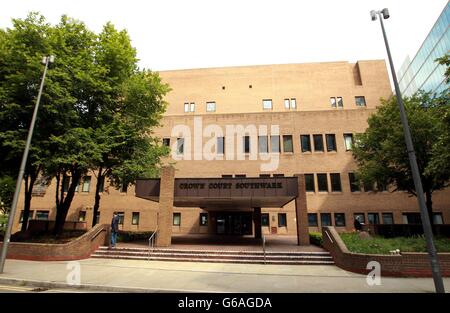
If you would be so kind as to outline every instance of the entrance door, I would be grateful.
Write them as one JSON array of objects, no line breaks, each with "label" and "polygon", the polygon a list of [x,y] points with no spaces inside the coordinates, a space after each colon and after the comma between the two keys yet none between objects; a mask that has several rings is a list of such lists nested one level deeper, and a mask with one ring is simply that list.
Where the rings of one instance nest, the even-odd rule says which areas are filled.
[{"label": "entrance door", "polygon": [[245,212],[229,212],[225,213],[218,213],[217,218],[216,228],[217,234],[238,235],[252,235],[252,217],[251,213]]}]

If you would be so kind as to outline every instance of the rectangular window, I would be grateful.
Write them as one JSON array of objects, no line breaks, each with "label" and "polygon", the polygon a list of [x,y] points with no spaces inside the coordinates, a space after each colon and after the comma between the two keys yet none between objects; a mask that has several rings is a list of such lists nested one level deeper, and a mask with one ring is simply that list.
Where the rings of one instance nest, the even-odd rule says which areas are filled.
[{"label": "rectangular window", "polygon": [[421,218],[420,213],[403,213],[403,219],[404,223],[409,224],[421,224]]},{"label": "rectangular window", "polygon": [[443,218],[442,213],[433,213],[433,223],[436,224],[443,224]]},{"label": "rectangular window", "polygon": [[231,178],[234,176],[232,175],[226,174],[222,174],[222,178]]},{"label": "rectangular window", "polygon": [[323,140],[323,136],[320,134],[315,134],[313,135],[314,147],[314,151],[322,151],[323,153],[324,149]]},{"label": "rectangular window", "polygon": [[284,99],[284,105],[285,109],[290,109],[290,103],[289,99]]},{"label": "rectangular window", "polygon": [[314,174],[306,174],[304,175],[305,179],[305,188],[307,192],[315,192],[314,178]]},{"label": "rectangular window", "polygon": [[270,174],[259,174],[259,177],[262,178],[270,178]]},{"label": "rectangular window", "polygon": [[65,176],[63,177],[62,186],[63,192],[68,192],[70,181],[70,176]]},{"label": "rectangular window", "polygon": [[382,213],[383,224],[394,224],[393,214],[391,213]]},{"label": "rectangular window", "polygon": [[190,103],[190,112],[195,112],[195,103]]},{"label": "rectangular window", "polygon": [[243,139],[243,149],[244,153],[250,153],[250,136],[244,136]]},{"label": "rectangular window", "polygon": [[355,96],[355,100],[356,106],[363,107],[367,106],[366,105],[365,97],[363,96]]},{"label": "rectangular window", "polygon": [[302,152],[311,152],[311,144],[310,135],[302,135],[300,136],[301,140],[301,146]]},{"label": "rectangular window", "polygon": [[90,188],[91,176],[85,176],[83,179],[82,192],[89,192],[90,190]]},{"label": "rectangular window", "polygon": [[364,213],[355,213],[354,215],[354,219],[358,219],[359,222],[363,224],[365,223],[365,217]]},{"label": "rectangular window", "polygon": [[328,152],[333,151],[337,151],[336,144],[335,134],[326,134],[326,138],[327,150]]},{"label": "rectangular window", "polygon": [[170,138],[163,138],[163,145],[169,147],[170,147]]},{"label": "rectangular window", "polygon": [[200,213],[200,226],[207,226],[208,224],[208,213]]},{"label": "rectangular window", "polygon": [[331,188],[333,192],[341,192],[342,190],[340,174],[338,173],[332,173],[330,174],[331,184]]},{"label": "rectangular window", "polygon": [[246,178],[246,174],[235,174],[235,178]]},{"label": "rectangular window", "polygon": [[337,97],[337,107],[339,108],[343,108],[343,101],[342,97]]},{"label": "rectangular window", "polygon": [[283,174],[273,174],[273,176],[274,178],[279,177],[285,177],[285,175]]},{"label": "rectangular window", "polygon": [[283,135],[283,149],[285,153],[288,152],[293,152],[293,146],[292,135]]},{"label": "rectangular window", "polygon": [[346,151],[350,151],[352,150],[353,140],[353,134],[345,134],[343,135],[344,137],[344,142],[346,150]]},{"label": "rectangular window", "polygon": [[138,212],[132,212],[132,225],[139,225],[140,213]]},{"label": "rectangular window", "polygon": [[[29,211],[29,216],[28,220],[32,220],[34,216],[34,211],[32,210]],[[23,209],[20,214],[20,216],[19,223],[23,223],[24,211]]]},{"label": "rectangular window", "polygon": [[328,192],[327,174],[317,174],[318,186],[319,193],[320,192]]},{"label": "rectangular window", "polygon": [[189,103],[184,103],[184,111],[185,113],[189,112]]},{"label": "rectangular window", "polygon": [[279,153],[281,151],[280,146],[280,136],[270,136],[271,140],[271,152],[274,153]]},{"label": "rectangular window", "polygon": [[119,223],[117,224],[122,225],[124,224],[124,216],[125,216],[124,212],[114,212],[114,214],[117,214],[119,218]]},{"label": "rectangular window", "polygon": [[321,222],[321,226],[330,226],[332,225],[331,220],[331,213],[322,213],[320,214]]},{"label": "rectangular window", "polygon": [[95,223],[98,224],[99,224],[100,220],[100,211],[97,211],[95,218]]},{"label": "rectangular window", "polygon": [[269,152],[268,147],[268,136],[258,136],[258,147],[259,153],[267,153]]},{"label": "rectangular window", "polygon": [[291,104],[290,102],[291,106],[291,109],[296,109],[297,105],[296,104],[296,99],[295,98],[291,98]]},{"label": "rectangular window", "polygon": [[345,214],[343,213],[334,213],[335,222],[335,226],[340,227],[342,227],[346,225],[345,220]]},{"label": "rectangular window", "polygon": [[308,213],[308,226],[312,227],[316,227],[318,226],[318,222],[317,213]]},{"label": "rectangular window", "polygon": [[264,213],[262,214],[261,215],[261,226],[269,226],[269,222],[270,222],[269,218],[269,214],[268,213]]},{"label": "rectangular window", "polygon": [[215,112],[216,110],[216,103],[214,102],[207,102],[206,105],[207,103],[206,111],[209,112]]},{"label": "rectangular window", "polygon": [[181,213],[173,213],[173,225],[176,226],[180,226],[181,224]]},{"label": "rectangular window", "polygon": [[99,191],[100,192],[104,192],[104,186],[105,180],[105,176],[102,176],[98,178],[100,180]]},{"label": "rectangular window", "polygon": [[80,211],[79,214],[78,221],[81,222],[85,222],[86,220],[86,211]]},{"label": "rectangular window", "polygon": [[224,137],[217,137],[217,154],[222,155],[224,154],[225,146],[225,144]]},{"label": "rectangular window", "polygon": [[39,209],[36,213],[36,218],[34,219],[39,220],[48,220],[49,216],[49,211],[39,211]]},{"label": "rectangular window", "polygon": [[332,108],[336,108],[336,98],[334,97],[330,97],[330,103]]},{"label": "rectangular window", "polygon": [[368,213],[368,220],[369,224],[380,224],[379,218],[379,214],[377,213]]},{"label": "rectangular window", "polygon": [[182,155],[180,154],[184,154],[184,138],[177,138],[177,154]]},{"label": "rectangular window", "polygon": [[264,99],[263,102],[263,109],[267,110],[271,110],[272,108],[272,100],[270,99]]},{"label": "rectangular window", "polygon": [[360,191],[359,182],[357,181],[354,173],[348,173],[349,177],[350,188],[351,192],[358,192]]},{"label": "rectangular window", "polygon": [[285,227],[287,226],[287,222],[286,213],[278,213],[278,227]]}]

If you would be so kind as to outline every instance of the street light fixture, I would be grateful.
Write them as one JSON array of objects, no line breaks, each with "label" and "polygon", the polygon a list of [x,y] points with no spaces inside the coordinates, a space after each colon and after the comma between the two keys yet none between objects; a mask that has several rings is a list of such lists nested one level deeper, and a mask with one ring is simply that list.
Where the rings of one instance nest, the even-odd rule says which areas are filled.
[{"label": "street light fixture", "polygon": [[435,246],[433,241],[433,237],[431,225],[428,212],[425,201],[422,184],[418,167],[414,148],[411,136],[409,125],[395,71],[386,34],[384,28],[383,19],[387,19],[390,17],[388,9],[386,8],[380,11],[370,11],[372,21],[376,20],[378,15],[380,22],[384,39],[389,61],[392,77],[394,83],[397,102],[403,127],[404,135],[409,159],[413,177],[414,184],[418,201],[424,233],[426,239],[427,249],[429,255],[435,288],[437,293],[444,293],[445,291],[439,265]]},{"label": "street light fixture", "polygon": [[19,195],[27,161],[28,155],[37,115],[46,75],[49,64],[54,63],[55,57],[52,55],[43,57],[41,63],[45,65],[44,70],[37,99],[32,118],[30,125],[26,143],[18,176],[14,195],[8,220],[7,228],[4,236],[2,248],[0,258],[0,274],[3,273],[4,265],[6,259],[7,251],[9,243],[16,210]]}]

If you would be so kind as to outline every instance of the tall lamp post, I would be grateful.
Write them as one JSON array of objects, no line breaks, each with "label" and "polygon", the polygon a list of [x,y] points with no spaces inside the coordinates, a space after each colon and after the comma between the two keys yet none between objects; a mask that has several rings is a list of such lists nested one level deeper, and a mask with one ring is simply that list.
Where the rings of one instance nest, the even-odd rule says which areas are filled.
[{"label": "tall lamp post", "polygon": [[9,243],[17,205],[19,195],[27,161],[30,146],[40,101],[44,85],[46,75],[49,64],[54,62],[54,55],[43,57],[41,63],[45,65],[43,74],[38,95],[30,125],[26,143],[21,163],[12,204],[11,209],[9,214],[8,223],[3,242],[0,258],[0,274],[3,273],[4,265],[6,259],[7,251]]},{"label": "tall lamp post", "polygon": [[439,265],[435,246],[433,241],[433,237],[431,225],[428,212],[426,205],[420,176],[410,130],[404,106],[395,71],[386,34],[384,28],[383,19],[387,19],[390,17],[388,9],[384,8],[383,10],[379,11],[372,10],[370,13],[372,21],[376,20],[378,15],[380,22],[386,48],[389,60],[392,77],[394,83],[397,102],[400,112],[401,121],[403,126],[404,135],[414,183],[419,206],[424,233],[426,239],[427,249],[429,255],[435,288],[437,293],[444,293],[445,291]]}]

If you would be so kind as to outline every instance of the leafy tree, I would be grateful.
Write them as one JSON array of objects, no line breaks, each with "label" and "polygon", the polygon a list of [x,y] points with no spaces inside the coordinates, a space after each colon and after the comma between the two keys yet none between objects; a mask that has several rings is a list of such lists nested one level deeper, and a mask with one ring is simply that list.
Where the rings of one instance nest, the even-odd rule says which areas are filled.
[{"label": "leafy tree", "polygon": [[15,181],[13,177],[9,176],[2,176],[4,177],[0,177],[0,213],[3,214],[7,214],[11,206],[15,189]]},{"label": "leafy tree", "polygon": [[[364,184],[376,184],[380,187],[385,184],[395,186],[394,190],[404,190],[412,195],[416,195],[406,147],[404,140],[404,135],[396,98],[392,97],[388,100],[383,100],[377,112],[368,119],[369,126],[364,134],[357,136],[353,154],[358,166],[357,177],[362,180]],[[437,167],[432,165],[441,160],[441,155],[433,149],[434,144],[443,136],[448,136],[449,127],[440,113],[442,109],[441,98],[432,98],[429,93],[419,93],[409,98],[405,98],[404,102],[407,113],[415,150],[427,206],[432,222],[432,195],[434,191],[443,189],[447,186],[450,178],[449,173],[444,173]]]}]

